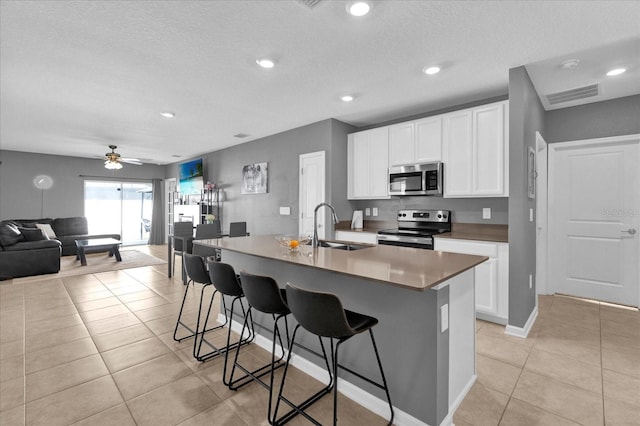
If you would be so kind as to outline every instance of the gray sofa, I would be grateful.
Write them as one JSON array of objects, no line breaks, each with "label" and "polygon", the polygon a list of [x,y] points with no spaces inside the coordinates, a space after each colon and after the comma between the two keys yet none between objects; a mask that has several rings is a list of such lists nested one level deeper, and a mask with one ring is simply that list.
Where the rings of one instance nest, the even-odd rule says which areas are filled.
[{"label": "gray sofa", "polygon": [[[21,219],[4,221],[0,222],[0,280],[58,272],[60,268],[60,256],[77,255],[75,240],[82,239],[109,238],[121,239],[119,234],[105,234],[89,235],[88,230],[88,225],[86,217],[68,217],[70,218]],[[55,238],[48,239],[37,227],[37,223],[50,225],[55,233]]]}]

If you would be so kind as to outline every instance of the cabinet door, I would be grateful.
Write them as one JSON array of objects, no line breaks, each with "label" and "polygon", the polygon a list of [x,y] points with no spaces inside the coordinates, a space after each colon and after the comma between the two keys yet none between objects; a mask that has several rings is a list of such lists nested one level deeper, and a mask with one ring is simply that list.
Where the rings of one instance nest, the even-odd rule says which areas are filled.
[{"label": "cabinet door", "polygon": [[473,178],[473,194],[478,195],[504,195],[505,171],[505,146],[504,103],[499,103],[473,109],[473,116],[473,161],[474,165]]},{"label": "cabinet door", "polygon": [[473,161],[472,118],[472,114],[470,110],[466,110],[445,115],[443,119],[444,135],[443,143],[444,171],[445,177],[444,182],[445,190],[444,197],[467,196],[472,195]]},{"label": "cabinet door", "polygon": [[415,161],[414,142],[414,122],[407,122],[389,126],[389,166],[402,165],[416,162]]},{"label": "cabinet door", "polygon": [[369,190],[368,195],[373,198],[389,198],[388,189],[389,148],[389,136],[387,127],[369,130],[369,154],[368,158],[369,172]]},{"label": "cabinet door", "polygon": [[476,308],[476,311],[492,315],[498,315],[498,296],[497,259],[491,258],[475,267]]},{"label": "cabinet door", "polygon": [[369,188],[369,132],[360,132],[352,135],[351,141],[351,146],[349,152],[352,154],[349,160],[349,166],[351,169],[349,175],[352,179],[350,183],[351,193],[350,198],[363,198],[368,196]]},{"label": "cabinet door", "polygon": [[437,161],[442,161],[442,116],[437,116],[419,120],[415,122],[415,160],[417,163]]}]

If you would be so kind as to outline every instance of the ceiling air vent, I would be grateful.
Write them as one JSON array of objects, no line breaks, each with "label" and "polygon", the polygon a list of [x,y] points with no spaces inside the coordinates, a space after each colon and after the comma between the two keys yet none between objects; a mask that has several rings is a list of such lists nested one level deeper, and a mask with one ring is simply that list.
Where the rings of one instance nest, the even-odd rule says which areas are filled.
[{"label": "ceiling air vent", "polygon": [[235,134],[234,137],[239,138],[245,138],[251,135],[244,133],[237,133],[239,134]]},{"label": "ceiling air vent", "polygon": [[599,83],[590,85],[581,87],[565,91],[546,95],[547,100],[550,105],[554,105],[558,104],[577,100],[591,97],[599,95]]},{"label": "ceiling air vent", "polygon": [[310,9],[317,5],[321,0],[296,0],[296,2]]}]

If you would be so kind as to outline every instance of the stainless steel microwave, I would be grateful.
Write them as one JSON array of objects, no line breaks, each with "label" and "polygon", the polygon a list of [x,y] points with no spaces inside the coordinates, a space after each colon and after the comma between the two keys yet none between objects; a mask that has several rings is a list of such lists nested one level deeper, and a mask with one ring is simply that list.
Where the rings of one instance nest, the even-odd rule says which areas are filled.
[{"label": "stainless steel microwave", "polygon": [[397,166],[389,168],[389,195],[405,196],[418,195],[443,196],[443,165],[440,161],[431,163]]}]

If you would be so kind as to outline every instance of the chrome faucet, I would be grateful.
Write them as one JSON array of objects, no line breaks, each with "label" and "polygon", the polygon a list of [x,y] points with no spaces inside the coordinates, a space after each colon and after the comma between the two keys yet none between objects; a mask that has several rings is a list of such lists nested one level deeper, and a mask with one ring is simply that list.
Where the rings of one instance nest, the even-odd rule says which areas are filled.
[{"label": "chrome faucet", "polygon": [[317,213],[320,208],[324,206],[328,207],[332,211],[332,215],[333,223],[337,224],[339,221],[335,211],[334,207],[328,203],[324,202],[317,205],[314,210],[314,232],[312,242],[312,247],[314,248],[318,247],[319,243],[318,235],[317,230]]}]

